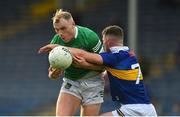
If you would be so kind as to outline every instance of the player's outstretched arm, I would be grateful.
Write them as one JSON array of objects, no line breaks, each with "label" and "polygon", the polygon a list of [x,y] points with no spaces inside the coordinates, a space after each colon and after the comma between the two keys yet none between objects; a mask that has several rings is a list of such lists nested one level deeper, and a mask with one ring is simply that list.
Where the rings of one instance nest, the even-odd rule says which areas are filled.
[{"label": "player's outstretched arm", "polygon": [[79,49],[73,48],[69,48],[70,51],[73,56],[77,58],[81,57],[84,58],[87,62],[98,65],[103,65],[103,61],[102,57],[98,54],[94,53],[92,53]]},{"label": "player's outstretched arm", "polygon": [[[79,57],[77,56],[85,58],[85,60],[91,63],[102,65],[103,63],[102,57],[98,54],[88,52],[80,49],[74,48],[72,48],[68,47],[70,51],[73,56],[75,56]],[[49,44],[47,45],[46,45],[42,47],[38,50],[38,53],[48,53],[49,52],[54,48],[61,45],[56,44]]]},{"label": "player's outstretched arm", "polygon": [[38,50],[38,53],[48,53],[54,48],[61,45],[56,44],[48,44],[42,47]]},{"label": "player's outstretched arm", "polygon": [[73,56],[73,64],[75,67],[87,69],[95,70],[100,71],[104,71],[104,66],[91,63],[87,62],[84,57],[77,56]]},{"label": "player's outstretched arm", "polygon": [[[73,56],[79,58],[77,57],[82,57],[88,62],[94,64],[101,65],[103,64],[103,60],[101,56],[99,54],[93,53],[88,52],[80,49],[74,48],[72,48],[68,47],[68,48]],[[56,44],[49,44],[47,45],[46,45],[40,48],[38,52],[39,53],[47,53],[49,52],[54,48],[61,45]]]}]

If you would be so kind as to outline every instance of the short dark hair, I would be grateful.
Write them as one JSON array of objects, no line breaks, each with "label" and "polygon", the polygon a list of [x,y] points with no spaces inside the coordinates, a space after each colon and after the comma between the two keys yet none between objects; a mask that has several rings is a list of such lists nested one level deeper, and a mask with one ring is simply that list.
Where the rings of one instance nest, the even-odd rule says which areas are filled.
[{"label": "short dark hair", "polygon": [[111,25],[113,26],[109,26],[105,28],[102,32],[102,35],[106,35],[104,36],[110,35],[118,37],[121,39],[123,39],[124,33],[122,28],[116,25]]}]

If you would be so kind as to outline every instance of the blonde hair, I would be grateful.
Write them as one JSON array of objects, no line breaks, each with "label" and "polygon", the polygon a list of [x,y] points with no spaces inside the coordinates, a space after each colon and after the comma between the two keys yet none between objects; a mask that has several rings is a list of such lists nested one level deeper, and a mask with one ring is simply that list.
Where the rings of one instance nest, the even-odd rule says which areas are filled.
[{"label": "blonde hair", "polygon": [[67,12],[68,11],[64,11],[61,9],[57,9],[55,14],[53,18],[52,16],[53,24],[56,23],[58,23],[60,18],[63,18],[67,20],[72,19],[73,19],[71,13]]}]

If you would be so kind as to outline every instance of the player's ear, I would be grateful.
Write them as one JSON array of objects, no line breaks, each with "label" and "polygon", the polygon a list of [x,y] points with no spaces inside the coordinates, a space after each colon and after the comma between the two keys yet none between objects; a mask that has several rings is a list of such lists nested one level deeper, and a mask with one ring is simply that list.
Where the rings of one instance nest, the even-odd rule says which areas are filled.
[{"label": "player's ear", "polygon": [[110,40],[107,40],[107,43],[109,47],[113,46],[114,44],[115,43]]}]

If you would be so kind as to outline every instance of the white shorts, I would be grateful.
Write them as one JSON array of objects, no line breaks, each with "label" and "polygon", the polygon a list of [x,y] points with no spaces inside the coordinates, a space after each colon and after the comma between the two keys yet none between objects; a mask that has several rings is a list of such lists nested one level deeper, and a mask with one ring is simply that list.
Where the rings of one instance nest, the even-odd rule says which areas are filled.
[{"label": "white shorts", "polygon": [[66,78],[63,78],[64,81],[62,85],[61,90],[60,92],[64,92],[75,96],[81,100],[82,101],[82,105],[88,105],[101,103],[103,102],[104,90],[104,81],[102,79],[98,77],[93,77],[95,78],[83,79],[78,80],[74,81]]},{"label": "white shorts", "polygon": [[113,116],[157,116],[156,110],[155,109],[153,105],[151,104],[125,104],[127,105],[122,105],[120,108],[113,111],[112,112]]}]

